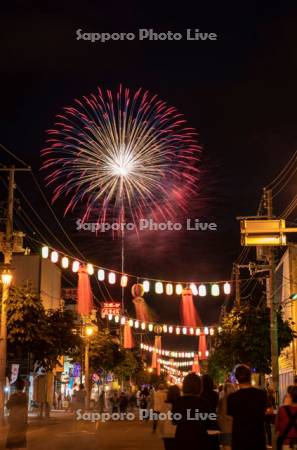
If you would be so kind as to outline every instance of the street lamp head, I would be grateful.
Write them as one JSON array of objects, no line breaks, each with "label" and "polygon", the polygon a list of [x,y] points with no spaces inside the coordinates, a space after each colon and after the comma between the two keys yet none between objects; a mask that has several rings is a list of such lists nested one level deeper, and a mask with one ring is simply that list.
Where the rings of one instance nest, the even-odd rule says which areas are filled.
[{"label": "street lamp head", "polygon": [[2,273],[1,277],[3,285],[10,286],[12,281],[12,274],[9,269],[4,269],[4,271]]},{"label": "street lamp head", "polygon": [[86,334],[87,336],[91,336],[93,334],[93,330],[94,331],[92,326],[87,326],[86,329]]}]

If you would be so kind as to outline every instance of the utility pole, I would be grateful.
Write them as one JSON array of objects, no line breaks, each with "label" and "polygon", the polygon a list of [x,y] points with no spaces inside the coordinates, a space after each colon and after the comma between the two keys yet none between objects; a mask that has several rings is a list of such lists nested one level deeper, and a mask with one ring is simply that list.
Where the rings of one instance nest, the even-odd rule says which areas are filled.
[{"label": "utility pole", "polygon": [[[278,305],[277,298],[275,294],[275,266],[276,268],[275,260],[274,247],[269,247],[268,255],[269,267],[269,276],[267,294],[267,302],[270,308],[270,328],[271,350],[271,359],[272,377],[273,385],[275,392],[276,403],[279,404],[279,375],[278,352],[278,325],[277,321]],[[264,204],[266,208],[267,212],[268,219],[272,219],[273,217],[272,192],[271,189],[264,189]]]},{"label": "utility pole", "polygon": [[84,366],[85,370],[85,382],[86,400],[85,405],[87,410],[89,410],[90,400],[90,383],[89,376],[90,378],[89,369],[89,348],[90,346],[89,339],[90,338],[86,337],[85,354],[85,362]]},{"label": "utility pole", "polygon": [[[6,375],[7,353],[7,311],[6,304],[9,297],[9,287],[11,283],[12,277],[10,269],[12,256],[14,251],[20,251],[21,246],[17,246],[15,239],[13,228],[13,208],[14,204],[15,172],[24,171],[30,171],[30,168],[16,168],[13,166],[9,168],[0,168],[0,172],[8,172],[9,181],[8,184],[8,202],[6,222],[6,229],[5,234],[0,241],[0,250],[3,254],[4,258],[4,270],[2,273],[2,289],[1,312],[0,335],[0,423],[4,423],[4,412]],[[21,232],[20,236],[23,236]]]},{"label": "utility pole", "polygon": [[238,264],[235,264],[235,296],[236,306],[240,306],[240,268]]}]

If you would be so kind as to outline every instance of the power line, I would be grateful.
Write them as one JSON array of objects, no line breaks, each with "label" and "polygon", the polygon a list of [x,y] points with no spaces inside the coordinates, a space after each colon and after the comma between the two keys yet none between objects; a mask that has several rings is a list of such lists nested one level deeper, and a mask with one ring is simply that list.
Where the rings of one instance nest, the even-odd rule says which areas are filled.
[{"label": "power line", "polygon": [[288,169],[289,171],[291,167],[293,162],[296,160],[297,160],[297,150],[296,150],[290,159],[279,173],[266,187],[268,189],[273,189],[277,187],[278,185],[282,183],[282,181],[287,175]]},{"label": "power line", "polygon": [[2,144],[0,142],[0,147],[11,156],[17,161],[21,164],[25,166],[26,168],[31,169],[31,167],[22,160],[12,152],[8,149]]}]

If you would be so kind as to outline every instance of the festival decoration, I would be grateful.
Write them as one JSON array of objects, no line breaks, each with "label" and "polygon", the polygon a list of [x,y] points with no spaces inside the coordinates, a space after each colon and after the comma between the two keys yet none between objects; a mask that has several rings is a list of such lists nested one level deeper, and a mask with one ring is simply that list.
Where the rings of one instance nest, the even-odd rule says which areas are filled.
[{"label": "festival decoration", "polygon": [[72,271],[75,273],[79,271],[80,266],[80,262],[76,260],[74,262],[73,260],[72,267]]},{"label": "festival decoration", "polygon": [[141,345],[140,343],[140,348],[145,351],[152,352],[154,352],[159,355],[168,357],[173,358],[185,358],[189,359],[190,358],[194,358],[195,354],[195,352],[183,351],[185,352],[178,351],[174,351],[170,350],[160,349],[156,347],[147,345],[142,343]]},{"label": "festival decoration", "polygon": [[207,294],[206,286],[204,285],[200,285],[198,288],[198,295],[202,297],[206,296]]},{"label": "festival decoration", "polygon": [[219,296],[220,294],[220,289],[218,284],[212,284],[211,289],[211,295],[214,296]]},{"label": "festival decoration", "polygon": [[[195,308],[193,300],[193,295],[192,290],[191,288],[187,288],[182,291],[181,312],[182,319],[183,325],[185,325],[189,327],[195,327],[198,325],[202,325],[202,323]],[[183,328],[183,334],[187,334],[187,330],[185,333]]]},{"label": "festival decoration", "polygon": [[169,367],[163,367],[161,370],[161,372],[170,374],[171,375],[176,375],[182,378],[183,379],[187,374],[188,376],[189,371],[181,371],[177,369],[172,368],[168,366]]},{"label": "festival decoration", "polygon": [[63,268],[65,269],[69,267],[69,261],[68,257],[64,256],[61,260],[62,269]]},{"label": "festival decoration", "polygon": [[92,264],[88,263],[87,262],[86,268],[87,266],[87,271],[90,276],[94,274],[94,268]]},{"label": "festival decoration", "polygon": [[159,358],[158,357],[158,362],[161,364],[169,366],[178,367],[182,367],[193,366],[194,362],[194,360],[188,361],[184,361],[180,362],[171,360],[166,360]]},{"label": "festival decoration", "polygon": [[103,269],[99,269],[97,273],[98,280],[100,281],[104,281],[105,279],[105,271]]},{"label": "festival decoration", "polygon": [[227,296],[228,295],[231,293],[231,286],[229,282],[225,282],[223,288],[224,288],[224,292]]},{"label": "festival decoration", "polygon": [[110,272],[108,275],[108,280],[110,284],[115,284],[116,280],[116,274],[114,272]]},{"label": "festival decoration", "polygon": [[115,284],[119,280],[121,287],[126,288],[130,281],[138,280],[138,282],[132,286],[141,286],[143,291],[142,295],[134,295],[141,297],[150,291],[152,285],[156,286],[154,291],[158,294],[165,294],[169,296],[174,294],[182,296],[183,290],[191,289],[192,295],[203,297],[209,294],[213,296],[217,296],[223,293],[228,296],[231,293],[232,287],[231,281],[219,281],[213,282],[209,281],[201,283],[197,282],[177,282],[164,280],[157,281],[153,279],[144,278],[138,275],[128,274],[111,269],[106,269],[90,263],[72,258],[68,255],[63,254],[51,249],[47,246],[43,246],[41,250],[41,254],[44,259],[48,258],[51,250],[51,261],[58,264],[60,260],[62,268],[67,269],[70,265],[70,261],[72,261],[71,267],[73,272],[78,272],[79,267],[82,265],[87,267],[89,275],[95,274],[95,268],[98,281],[104,282],[106,279],[106,272],[108,272],[107,277],[109,284]]},{"label": "festival decoration", "polygon": [[[199,336],[204,333],[205,334],[214,335],[215,329],[218,328],[214,326],[210,327],[202,327],[204,326],[196,327],[190,327],[177,325],[159,324],[155,324],[150,322],[142,321],[141,326],[141,330],[146,330],[150,332],[154,332],[156,334],[160,334],[164,333],[180,335],[180,334],[194,336]],[[135,327],[136,322],[139,328],[139,319],[128,318],[125,316],[118,315],[113,314],[109,314],[108,317],[109,321],[113,320],[118,323],[121,322],[121,318],[124,317],[126,322],[128,320],[131,327]]]},{"label": "festival decoration", "polygon": [[134,297],[132,301],[133,301],[135,307],[136,315],[137,320],[142,321],[141,327],[142,331],[146,329],[146,324],[144,323],[150,321],[148,320],[153,320],[154,315],[152,311],[148,306],[145,301],[143,297],[144,293],[144,288],[142,284],[137,283],[132,286],[131,291],[133,297]]},{"label": "festival decoration", "polygon": [[51,254],[51,262],[56,263],[58,262],[59,256],[57,251],[52,251]]},{"label": "festival decoration", "polygon": [[42,258],[46,259],[47,257],[48,259],[49,253],[49,247],[47,246],[43,246],[42,248],[41,255],[42,253]]},{"label": "festival decoration", "polygon": [[199,339],[199,351],[198,349],[199,360],[201,360],[202,361],[207,359],[208,357],[207,345],[206,334],[204,331],[200,336]]},{"label": "festival decoration", "polygon": [[87,268],[85,266],[81,266],[78,271],[78,286],[77,297],[78,295],[77,309],[78,313],[83,316],[87,316],[90,314],[93,307],[93,296],[89,276],[87,272]]},{"label": "festival decoration", "polygon": [[201,371],[199,361],[199,357],[198,353],[196,354],[195,354],[192,368],[192,372],[197,373],[195,374],[200,374]]},{"label": "festival decoration", "polygon": [[139,297],[143,297],[144,293],[144,286],[142,284],[138,283],[136,284],[134,284],[131,289],[132,296],[135,298]]},{"label": "festival decoration", "polygon": [[145,293],[149,292],[150,288],[150,282],[148,280],[144,280],[142,284],[143,286],[144,291]]},{"label": "festival decoration", "polygon": [[[155,369],[158,376],[160,375],[160,363],[157,357],[157,352],[153,352],[152,357],[152,362],[151,367]],[[160,353],[161,349],[161,336],[157,335],[156,337],[155,335],[155,343],[154,348],[158,349]]]},{"label": "festival decoration", "polygon": [[124,348],[126,349],[130,349],[134,347],[132,332],[131,327],[129,323],[130,322],[125,322],[124,327]]},{"label": "festival decoration", "polygon": [[[104,302],[102,307],[101,310],[101,314],[103,318],[108,315],[119,315],[121,310],[121,304],[118,302]],[[117,316],[118,318],[120,317],[118,316]]]}]

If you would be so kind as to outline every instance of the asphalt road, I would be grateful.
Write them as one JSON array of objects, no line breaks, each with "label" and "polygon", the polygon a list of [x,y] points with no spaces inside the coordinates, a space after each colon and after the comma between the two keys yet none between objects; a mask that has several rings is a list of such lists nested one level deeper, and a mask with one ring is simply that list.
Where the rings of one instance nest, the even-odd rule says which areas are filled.
[{"label": "asphalt road", "polygon": [[100,423],[98,430],[93,423],[84,423],[66,420],[55,423],[33,426],[29,429],[28,436],[28,450],[67,450],[65,449],[77,450],[163,450],[162,442],[156,435],[152,433],[151,423],[147,423],[136,421]]}]

